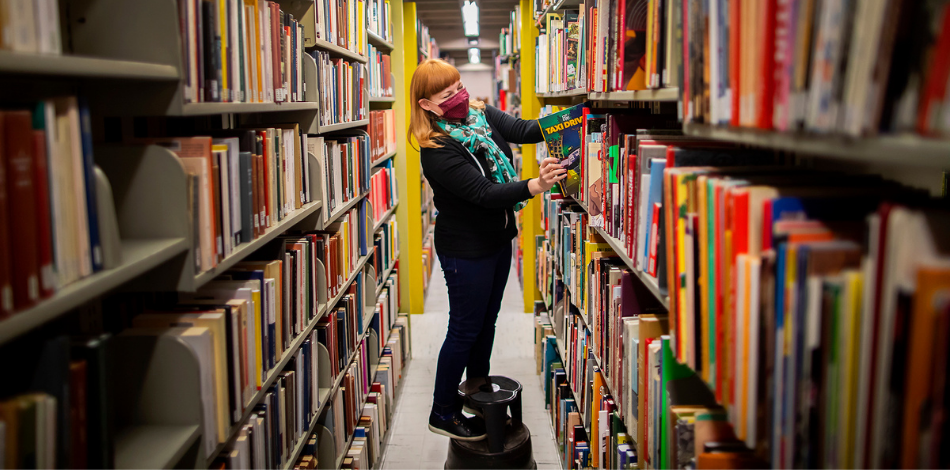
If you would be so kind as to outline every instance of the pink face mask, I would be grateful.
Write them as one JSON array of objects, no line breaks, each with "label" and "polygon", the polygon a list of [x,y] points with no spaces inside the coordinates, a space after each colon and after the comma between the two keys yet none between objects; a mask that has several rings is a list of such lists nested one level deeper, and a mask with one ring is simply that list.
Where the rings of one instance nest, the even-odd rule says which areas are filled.
[{"label": "pink face mask", "polygon": [[463,89],[451,97],[438,105],[443,112],[443,117],[454,120],[459,120],[464,118],[468,115],[469,101],[469,96],[467,89]]}]

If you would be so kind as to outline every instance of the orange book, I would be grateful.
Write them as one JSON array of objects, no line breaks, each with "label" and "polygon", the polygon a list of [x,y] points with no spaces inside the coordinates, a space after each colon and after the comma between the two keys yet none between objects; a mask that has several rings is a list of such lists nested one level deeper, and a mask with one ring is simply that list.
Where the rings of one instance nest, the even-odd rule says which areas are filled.
[{"label": "orange book", "polygon": [[[930,402],[941,397],[931,396],[935,373],[933,356],[940,316],[947,314],[950,295],[950,267],[922,267],[917,272],[917,290],[913,299],[908,341],[909,349],[905,387],[904,416],[902,439],[902,449],[920,449],[921,434],[933,432],[927,428],[922,429],[921,415],[925,412],[930,412]],[[917,460],[920,453],[903,451],[902,456],[902,467],[907,468],[918,468],[928,464]]]}]

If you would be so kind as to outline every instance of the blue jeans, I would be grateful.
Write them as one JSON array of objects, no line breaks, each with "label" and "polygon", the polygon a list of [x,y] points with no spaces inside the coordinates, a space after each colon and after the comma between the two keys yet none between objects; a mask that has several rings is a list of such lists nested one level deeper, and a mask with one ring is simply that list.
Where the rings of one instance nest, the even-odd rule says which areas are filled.
[{"label": "blue jeans", "polygon": [[447,334],[439,355],[435,381],[433,410],[444,416],[461,409],[462,405],[458,393],[458,387],[464,370],[468,379],[483,377],[489,374],[490,360],[495,332],[495,325],[510,270],[512,246],[508,244],[497,252],[485,257],[471,259],[439,256],[448,289],[449,303],[449,321]]}]

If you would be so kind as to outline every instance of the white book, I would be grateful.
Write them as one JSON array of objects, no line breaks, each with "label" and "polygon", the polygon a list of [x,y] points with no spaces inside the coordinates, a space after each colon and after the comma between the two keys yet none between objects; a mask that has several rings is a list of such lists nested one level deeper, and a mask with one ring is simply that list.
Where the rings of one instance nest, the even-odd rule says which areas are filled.
[{"label": "white book", "polygon": [[34,53],[39,52],[39,44],[36,25],[37,19],[36,0],[6,0],[7,8],[8,18],[16,21],[11,21],[12,27],[6,29],[12,36],[5,38],[6,44],[15,52],[28,53]]},{"label": "white book", "polygon": [[261,25],[260,28],[262,37],[261,46],[261,58],[262,62],[261,67],[264,81],[263,82],[265,95],[264,102],[275,102],[273,76],[273,64],[271,42],[271,33],[270,10],[266,6],[266,2],[259,2],[261,14],[259,16]]},{"label": "white book", "polygon": [[199,240],[192,241],[200,246],[200,265],[202,271],[207,271],[215,266],[213,243],[211,212],[211,202],[208,197],[210,193],[210,176],[207,171],[207,163],[203,158],[193,157],[179,159],[186,171],[197,176],[200,190],[196,196],[199,200],[198,204],[199,208],[198,221],[201,227],[199,231]]},{"label": "white book", "polygon": [[245,352],[249,383],[249,387],[254,390],[262,383],[261,360],[257,354],[258,345],[262,337],[262,332],[257,331],[257,324],[256,317],[263,308],[255,303],[255,294],[260,297],[260,288],[254,289],[255,285],[259,286],[259,282],[243,281],[226,281],[216,280],[208,283],[199,291],[194,293],[179,293],[179,300],[183,302],[204,299],[210,299],[225,302],[234,299],[245,300],[247,305],[246,326],[246,339],[247,348]]},{"label": "white book", "polygon": [[227,37],[229,57],[228,75],[231,94],[231,101],[236,102],[240,102],[245,101],[241,86],[241,77],[244,73],[240,68],[240,42],[238,13],[239,5],[244,0],[227,0],[226,12],[228,16],[227,21]]},{"label": "white book", "polygon": [[90,242],[83,154],[79,117],[78,103],[76,97],[71,96],[54,100],[58,119],[65,115],[67,125],[60,136],[68,142],[66,146],[69,153],[66,157],[69,162],[70,176],[72,180],[70,186],[71,191],[68,196],[72,214],[72,227],[73,233],[67,234],[74,247],[78,271],[78,279],[92,274],[92,256]]}]

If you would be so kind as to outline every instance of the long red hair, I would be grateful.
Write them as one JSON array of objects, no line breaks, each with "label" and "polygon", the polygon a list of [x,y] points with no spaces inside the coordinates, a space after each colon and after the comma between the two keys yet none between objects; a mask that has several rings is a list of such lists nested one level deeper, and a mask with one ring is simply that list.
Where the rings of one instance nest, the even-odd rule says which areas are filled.
[{"label": "long red hair", "polygon": [[[438,116],[422,108],[418,101],[422,99],[427,99],[460,80],[460,73],[454,66],[441,59],[428,59],[419,64],[412,77],[410,87],[410,99],[411,113],[407,141],[411,144],[413,137],[423,148],[435,148],[442,147],[433,139],[446,135],[437,124]],[[480,101],[470,101],[470,106],[477,109],[484,109],[484,103]]]}]

